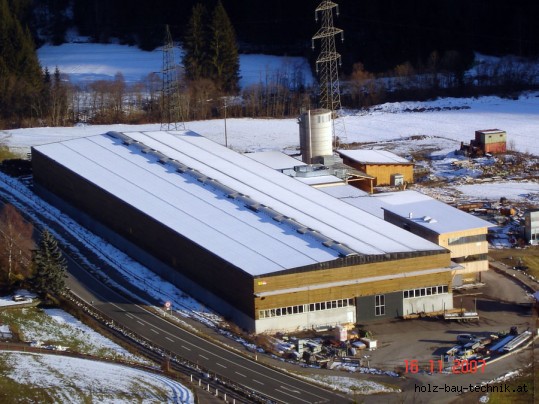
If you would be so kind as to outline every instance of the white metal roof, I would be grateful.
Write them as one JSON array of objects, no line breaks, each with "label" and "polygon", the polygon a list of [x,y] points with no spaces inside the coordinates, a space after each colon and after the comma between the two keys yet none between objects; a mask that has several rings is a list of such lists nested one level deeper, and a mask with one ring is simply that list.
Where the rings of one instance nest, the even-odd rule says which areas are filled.
[{"label": "white metal roof", "polygon": [[332,186],[340,184],[344,184],[345,182],[344,180],[333,175],[324,175],[320,176],[304,177],[297,176],[293,177],[297,180],[305,184],[312,185],[310,186],[322,185],[326,184]]},{"label": "white metal roof", "polygon": [[351,185],[346,184],[344,185],[340,185],[329,187],[324,187],[323,192],[332,196],[339,199],[354,198],[369,196],[369,193]]},{"label": "white metal roof", "polygon": [[278,151],[265,151],[261,152],[245,153],[244,155],[269,167],[278,170],[291,169],[297,166],[302,166],[307,164],[302,161]]},{"label": "white metal roof", "polygon": [[432,198],[418,192],[409,190],[410,191],[395,192],[384,194],[379,194],[382,201],[382,208],[397,215],[412,221],[417,224],[438,234],[443,234],[483,228],[495,227],[496,225],[465,212]]},{"label": "white metal roof", "polygon": [[429,196],[413,190],[391,192],[360,196],[348,196],[347,190],[354,195],[350,185],[322,188],[323,192],[331,193],[343,201],[380,218],[384,219],[384,209],[409,220],[413,220],[417,224],[438,234],[442,234],[482,228],[494,227],[495,225],[437,200]]},{"label": "white metal roof", "polygon": [[395,154],[388,151],[382,150],[373,150],[357,149],[355,150],[338,150],[338,152],[341,156],[345,156],[349,158],[358,162],[364,163],[393,164],[413,164],[413,163]]},{"label": "white metal roof", "polygon": [[[192,132],[132,132],[125,135],[141,143],[129,145],[107,135],[93,136],[35,147],[38,151],[85,178],[215,254],[253,275],[259,275],[287,269],[334,260],[339,256],[338,250],[325,246],[315,234],[322,235],[343,244],[359,254],[381,254],[393,252],[411,252],[419,250],[442,250],[438,246],[259,163]],[[222,185],[272,209],[284,217],[289,217],[318,233],[303,234],[285,223],[274,220],[266,213],[250,209],[238,200],[229,198]],[[161,165],[150,149],[157,151],[172,160]],[[182,174],[176,170],[178,162],[194,170]],[[197,181],[192,172],[203,178]],[[206,176],[217,181],[206,181]]]}]

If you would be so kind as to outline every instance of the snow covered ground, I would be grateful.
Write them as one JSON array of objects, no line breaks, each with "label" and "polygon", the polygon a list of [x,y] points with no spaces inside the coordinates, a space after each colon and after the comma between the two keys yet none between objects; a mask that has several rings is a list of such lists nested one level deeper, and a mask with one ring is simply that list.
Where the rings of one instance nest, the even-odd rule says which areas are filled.
[{"label": "snow covered ground", "polygon": [[[91,395],[94,401],[121,403],[139,402],[158,403],[162,402],[179,403],[194,403],[193,394],[180,383],[154,373],[104,362],[61,356],[0,351],[0,361],[7,371],[2,372],[2,376],[17,383],[47,388],[53,402],[82,402],[84,397]],[[47,347],[58,350],[64,350],[106,358],[121,360],[128,363],[153,367],[152,362],[132,354],[120,346],[91,329],[69,314],[59,309],[24,308],[19,310],[0,311],[0,334],[8,339],[12,337],[12,330],[16,329],[20,338],[34,346]],[[12,295],[0,297],[0,306],[16,306],[25,302],[15,302]],[[25,291],[16,291],[16,295],[36,297]]]},{"label": "snow covered ground", "polygon": [[60,402],[67,403],[86,402],[90,396],[92,402],[123,403],[143,402],[148,403],[194,403],[194,397],[191,392],[180,383],[156,374],[124,366],[70,357],[62,356],[0,351],[0,357],[5,366],[11,370],[2,376],[22,385],[30,385],[45,388],[51,402]]},{"label": "snow covered ground", "polygon": [[[0,319],[1,323],[17,330],[19,338],[36,346],[47,345],[61,346],[71,351],[95,356],[117,359],[128,362],[148,365],[152,363],[142,357],[132,354],[117,344],[104,337],[69,314],[60,309],[41,309],[33,307],[19,310],[0,311]],[[14,302],[11,296],[0,297],[0,306],[13,306],[25,302]]]},{"label": "snow covered ground", "polygon": [[[364,147],[382,148],[391,141],[391,151],[404,156],[414,151],[432,149],[441,150],[437,153],[448,153],[459,148],[461,142],[469,143],[474,137],[475,130],[497,128],[507,132],[509,146],[518,151],[530,153],[539,156],[539,106],[539,93],[528,93],[515,100],[491,97],[456,99],[444,99],[428,102],[389,103],[374,107],[367,111],[350,111],[345,118],[346,142],[365,143]],[[283,150],[290,153],[297,152],[299,145],[299,129],[296,119],[226,119],[228,144],[237,151]],[[31,146],[98,134],[110,131],[136,131],[159,130],[160,124],[145,125],[107,125],[20,129],[0,131],[0,141],[17,151],[26,154]],[[187,128],[224,145],[224,120],[185,122]],[[454,107],[461,105],[469,109],[443,109],[443,106]],[[425,107],[425,112],[418,112]]]}]

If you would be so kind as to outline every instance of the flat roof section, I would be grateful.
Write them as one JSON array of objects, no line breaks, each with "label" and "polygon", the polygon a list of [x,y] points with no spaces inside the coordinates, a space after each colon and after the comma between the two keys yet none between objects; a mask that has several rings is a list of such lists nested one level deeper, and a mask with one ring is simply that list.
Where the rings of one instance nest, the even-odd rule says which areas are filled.
[{"label": "flat roof section", "polygon": [[273,169],[278,170],[292,169],[296,166],[303,166],[307,164],[295,158],[278,151],[265,151],[263,152],[244,153],[244,155],[269,167]]},{"label": "flat roof section", "polygon": [[368,150],[358,149],[356,150],[338,150],[339,155],[344,156],[350,159],[361,163],[382,164],[413,164],[413,163],[395,154],[388,151],[382,150]]},{"label": "flat roof section", "polygon": [[412,220],[417,224],[439,234],[449,233],[481,228],[495,227],[496,225],[439,201],[429,196],[413,190],[400,191],[353,197],[348,195],[346,191],[354,191],[347,188],[354,188],[346,184],[321,190],[332,194],[343,201],[383,219],[384,209],[408,220]]},{"label": "flat roof section", "polygon": [[344,180],[333,175],[322,175],[324,176],[301,177],[298,176],[294,177],[297,181],[313,186],[321,185],[325,185],[334,186],[340,184],[344,184]]}]

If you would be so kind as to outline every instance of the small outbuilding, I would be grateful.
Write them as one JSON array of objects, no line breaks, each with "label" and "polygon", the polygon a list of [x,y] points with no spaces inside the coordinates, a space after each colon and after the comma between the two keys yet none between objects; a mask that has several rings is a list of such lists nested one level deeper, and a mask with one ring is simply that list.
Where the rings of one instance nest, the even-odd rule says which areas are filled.
[{"label": "small outbuilding", "polygon": [[524,232],[525,238],[528,243],[534,245],[539,245],[539,209],[532,209],[534,210],[529,210],[525,212],[524,219],[525,217]]},{"label": "small outbuilding", "polygon": [[382,150],[357,150],[339,150],[337,151],[343,159],[344,164],[348,165],[376,178],[375,182],[375,186],[391,185],[395,183],[395,179],[403,183],[414,183],[413,172],[414,164],[406,159],[388,151]]}]

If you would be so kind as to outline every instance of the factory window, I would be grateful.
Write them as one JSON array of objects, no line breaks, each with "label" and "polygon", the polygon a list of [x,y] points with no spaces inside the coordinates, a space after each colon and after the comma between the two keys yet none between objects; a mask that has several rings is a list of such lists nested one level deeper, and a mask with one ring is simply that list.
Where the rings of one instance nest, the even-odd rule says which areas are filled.
[{"label": "factory window", "polygon": [[479,261],[483,261],[488,260],[488,258],[487,254],[473,254],[475,255],[471,255],[460,257],[456,257],[452,258],[453,261],[457,263],[461,263]]},{"label": "factory window", "polygon": [[448,286],[434,286],[430,287],[420,288],[409,290],[403,290],[403,298],[405,299],[417,297],[448,293]]},{"label": "factory window", "polygon": [[302,313],[306,311],[318,311],[331,309],[336,308],[340,308],[354,305],[354,298],[348,299],[341,299],[329,301],[307,304],[309,305],[301,305],[270,309],[263,310],[259,310],[259,319],[268,318]]},{"label": "factory window", "polygon": [[385,296],[383,295],[376,295],[375,298],[375,315],[377,316],[381,316],[385,315]]},{"label": "factory window", "polygon": [[466,236],[460,237],[456,237],[448,238],[448,245],[454,245],[471,243],[480,242],[486,241],[486,234],[482,234],[480,235]]}]

